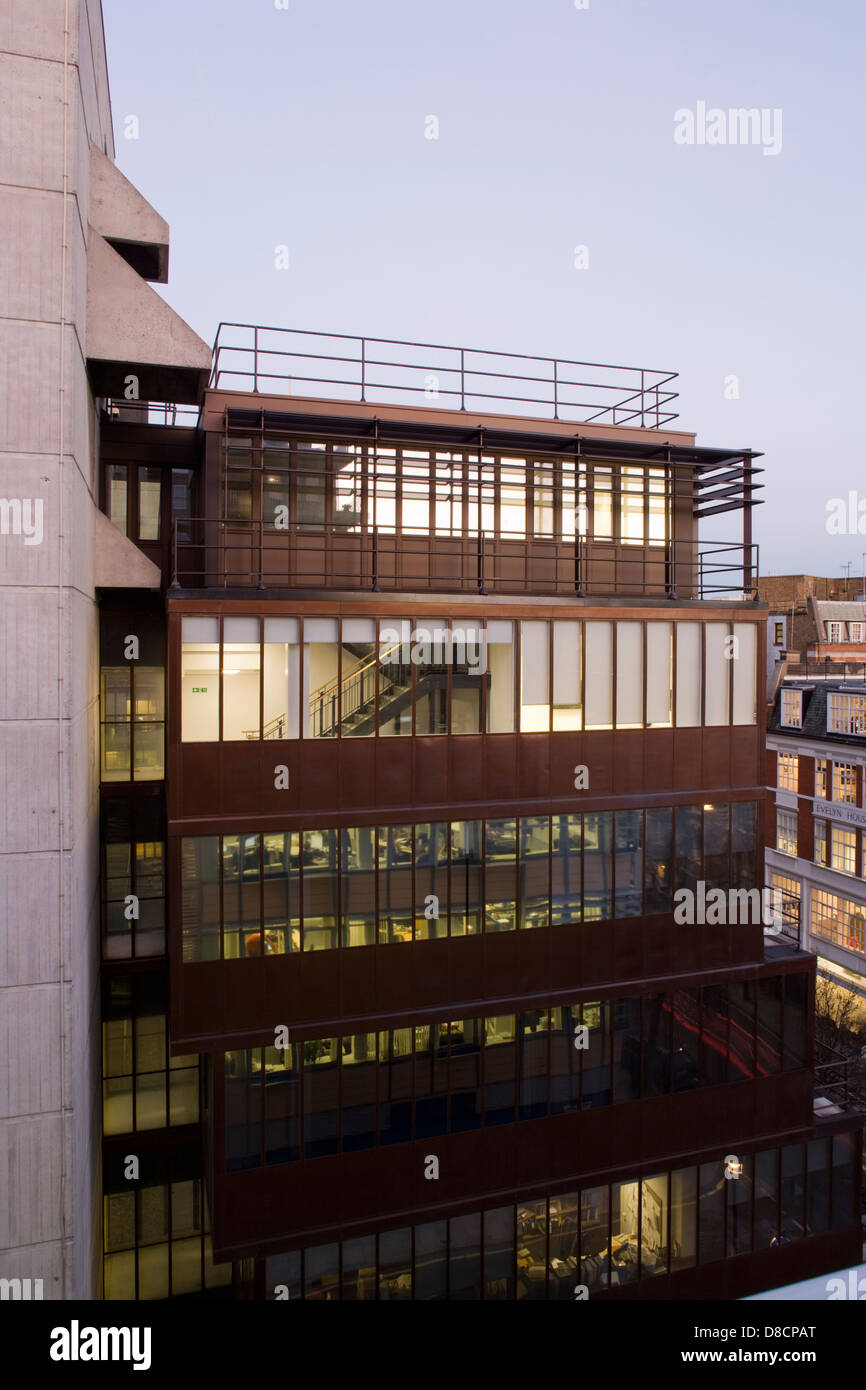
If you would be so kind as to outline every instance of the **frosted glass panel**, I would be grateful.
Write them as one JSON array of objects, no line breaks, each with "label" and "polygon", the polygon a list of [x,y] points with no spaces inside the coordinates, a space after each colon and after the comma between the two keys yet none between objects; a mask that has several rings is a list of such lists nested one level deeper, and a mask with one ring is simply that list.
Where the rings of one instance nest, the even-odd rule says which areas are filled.
[{"label": "frosted glass panel", "polygon": [[515,659],[514,626],[513,622],[497,620],[486,625],[486,657],[488,677],[487,710],[488,732],[514,732]]},{"label": "frosted glass panel", "polygon": [[260,623],[257,617],[244,617],[242,618],[225,618],[223,625],[223,643],[245,643],[258,644],[260,640]]},{"label": "frosted glass panel", "polygon": [[642,627],[640,623],[627,621],[617,623],[617,680],[616,717],[617,727],[641,727],[643,720],[643,670]]},{"label": "frosted glass panel", "polygon": [[306,618],[304,624],[304,643],[337,643],[337,618]]},{"label": "frosted glass panel", "polygon": [[299,625],[297,618],[287,618],[266,618],[264,624],[264,641],[275,643],[298,643]]},{"label": "frosted glass panel", "polygon": [[673,624],[668,622],[649,622],[647,626],[647,705],[646,722],[648,727],[669,727],[672,723],[672,658]]},{"label": "frosted glass panel", "polygon": [[676,706],[676,722],[678,727],[698,727],[701,722],[701,648],[702,636],[700,623],[685,622],[676,624],[677,701]]},{"label": "frosted glass panel", "polygon": [[757,716],[756,703],[756,673],[757,627],[752,623],[734,623],[735,644],[734,673],[734,698],[733,723],[739,725],[755,725]]},{"label": "frosted glass panel", "polygon": [[376,642],[376,629],[375,618],[344,618],[342,626],[342,642]]},{"label": "frosted glass panel", "polygon": [[183,642],[188,643],[211,643],[219,641],[219,621],[217,617],[186,617],[182,618],[182,626]]},{"label": "frosted glass panel", "polygon": [[586,659],[585,704],[586,728],[612,728],[612,665],[613,647],[612,624],[608,622],[586,622]]},{"label": "frosted glass panel", "polygon": [[729,721],[729,686],[731,670],[731,662],[727,654],[729,630],[728,623],[707,623],[705,627],[706,678],[705,701],[705,721],[708,726],[726,725]]}]

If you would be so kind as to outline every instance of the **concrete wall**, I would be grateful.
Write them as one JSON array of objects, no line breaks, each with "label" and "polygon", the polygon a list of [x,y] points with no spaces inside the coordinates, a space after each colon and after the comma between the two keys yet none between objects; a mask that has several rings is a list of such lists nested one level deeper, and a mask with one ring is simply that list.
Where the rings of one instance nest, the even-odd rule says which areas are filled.
[{"label": "concrete wall", "polygon": [[0,10],[0,185],[0,357],[4,402],[0,423],[0,499],[27,499],[42,506],[42,539],[15,533],[15,509],[0,517],[0,1005],[0,1276],[43,1279],[45,1298],[98,1297],[100,1261],[99,1066],[100,1057],[98,864],[97,619],[92,578],[92,536],[98,495],[96,425],[84,359],[90,143],[114,155],[100,0],[4,0]]}]

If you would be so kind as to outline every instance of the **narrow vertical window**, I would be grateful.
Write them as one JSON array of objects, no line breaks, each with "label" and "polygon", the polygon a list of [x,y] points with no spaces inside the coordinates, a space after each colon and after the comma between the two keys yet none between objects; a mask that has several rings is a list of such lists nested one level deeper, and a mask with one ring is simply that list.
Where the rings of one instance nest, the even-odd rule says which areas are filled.
[{"label": "narrow vertical window", "polygon": [[222,658],[223,696],[223,740],[254,740],[259,738],[260,730],[259,702],[260,698],[260,621],[258,617],[224,618]]},{"label": "narrow vertical window", "polygon": [[609,622],[587,622],[585,626],[586,660],[585,688],[586,692],[585,725],[586,729],[610,729],[613,723],[612,688],[613,653],[613,624]]},{"label": "narrow vertical window", "polygon": [[182,620],[181,680],[181,741],[215,741],[219,739],[219,619],[215,617],[186,617]]},{"label": "narrow vertical window", "polygon": [[640,728],[643,724],[643,690],[644,686],[643,653],[643,627],[639,622],[622,621],[616,624],[617,664],[616,723],[618,728]]},{"label": "narrow vertical window", "polygon": [[755,725],[757,715],[756,661],[757,657],[757,625],[752,623],[734,623],[734,654],[733,721],[735,725]]},{"label": "narrow vertical window", "polygon": [[578,730],[582,728],[583,713],[581,699],[581,624],[576,621],[556,621],[553,626],[553,730]]},{"label": "narrow vertical window", "polygon": [[160,509],[162,469],[138,466],[138,499],[139,521],[138,525],[139,541],[158,541],[160,537]]},{"label": "narrow vertical window", "polygon": [[673,668],[673,624],[669,622],[648,622],[647,627],[647,700],[646,721],[647,727],[671,727],[673,720],[673,690],[672,686]]},{"label": "narrow vertical window", "polygon": [[107,513],[111,521],[125,536],[128,532],[128,469],[126,464],[108,464],[106,468],[106,501]]},{"label": "narrow vertical window", "polygon": [[494,620],[487,623],[485,635],[485,649],[487,668],[487,730],[491,733],[510,733],[514,731],[515,719],[515,653],[514,622]]},{"label": "narrow vertical window", "polygon": [[548,731],[550,723],[550,704],[549,681],[548,622],[524,621],[521,625],[521,710],[520,726],[521,732]]},{"label": "narrow vertical window", "polygon": [[299,626],[297,618],[265,618],[264,624],[263,671],[263,739],[276,740],[298,737],[300,706],[299,646]]},{"label": "narrow vertical window", "polygon": [[731,667],[731,654],[728,623],[710,623],[704,626],[706,661],[705,694],[705,721],[708,726],[728,725],[730,718],[730,708],[729,687]]},{"label": "narrow vertical window", "polygon": [[677,688],[676,721],[678,727],[698,727],[701,723],[702,632],[700,623],[682,622],[676,625],[676,684]]}]

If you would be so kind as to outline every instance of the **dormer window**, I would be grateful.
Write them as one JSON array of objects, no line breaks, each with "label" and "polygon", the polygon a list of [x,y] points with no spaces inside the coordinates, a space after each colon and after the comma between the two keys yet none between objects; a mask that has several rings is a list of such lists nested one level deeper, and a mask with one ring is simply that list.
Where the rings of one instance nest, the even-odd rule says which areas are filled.
[{"label": "dormer window", "polygon": [[828,692],[827,701],[827,733],[866,736],[866,695]]},{"label": "dormer window", "polygon": [[860,621],[849,623],[850,641],[853,643],[863,643],[866,639],[866,622]]},{"label": "dormer window", "polygon": [[783,689],[781,693],[781,701],[780,722],[783,727],[802,728],[802,691],[798,689]]},{"label": "dormer window", "polygon": [[845,624],[840,621],[832,621],[827,623],[827,641],[831,644],[837,644],[844,642],[844,630]]}]

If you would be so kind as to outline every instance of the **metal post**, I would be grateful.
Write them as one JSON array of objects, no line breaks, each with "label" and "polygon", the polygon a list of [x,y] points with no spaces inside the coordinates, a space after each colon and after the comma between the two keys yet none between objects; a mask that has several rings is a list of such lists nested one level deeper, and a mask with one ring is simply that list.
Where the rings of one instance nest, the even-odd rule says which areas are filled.
[{"label": "metal post", "polygon": [[379,592],[380,588],[378,581],[378,528],[374,527],[371,532],[372,548],[372,591]]},{"label": "metal post", "polygon": [[[743,519],[743,593],[750,591],[752,587],[752,530],[750,474],[744,474],[744,485],[743,490],[744,496]],[[751,462],[751,454],[747,453],[744,457],[744,468],[749,467]]]},{"label": "metal post", "polygon": [[554,419],[558,421],[558,361],[554,358],[553,365],[553,376],[554,398]]},{"label": "metal post", "polygon": [[263,548],[264,522],[261,518],[258,524],[259,528],[258,557],[258,568],[259,572],[257,589],[263,591],[266,587],[263,580]]},{"label": "metal post", "polygon": [[361,402],[365,404],[365,386],[366,388],[365,373],[366,362],[365,355],[365,340],[362,336],[361,341],[361,357],[360,361],[361,369]]},{"label": "metal post", "polygon": [[171,572],[172,576],[170,586],[173,590],[180,587],[178,578],[177,565],[177,523],[176,518],[172,518],[171,525]]},{"label": "metal post", "polygon": [[254,391],[258,393],[258,325],[254,329]]},{"label": "metal post", "polygon": [[465,351],[462,347],[460,350],[460,370],[461,392],[461,410],[465,410]]},{"label": "metal post", "polygon": [[479,530],[478,545],[478,592],[483,595],[487,594],[484,575],[485,563],[485,533]]}]

